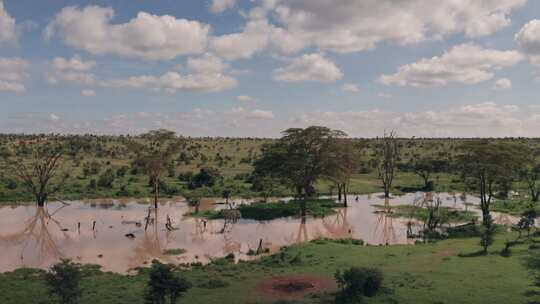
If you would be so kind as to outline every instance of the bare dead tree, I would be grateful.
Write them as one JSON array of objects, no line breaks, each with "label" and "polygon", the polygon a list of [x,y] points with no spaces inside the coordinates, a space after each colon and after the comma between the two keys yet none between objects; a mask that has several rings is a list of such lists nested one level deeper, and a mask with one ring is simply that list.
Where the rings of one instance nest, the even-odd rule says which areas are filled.
[{"label": "bare dead tree", "polygon": [[400,152],[397,140],[397,135],[395,131],[390,131],[388,134],[386,131],[383,137],[380,141],[376,148],[376,163],[378,178],[382,181],[385,197],[390,197],[390,192],[395,175],[396,167],[398,161],[400,157]]},{"label": "bare dead tree", "polygon": [[[52,139],[40,139],[30,144],[31,154],[29,158],[16,155],[5,159],[5,170],[11,173],[21,181],[24,186],[33,196],[38,206],[41,207],[45,205],[49,197],[60,189],[60,185],[64,183],[66,176],[61,177],[61,179],[57,179],[58,171],[61,166],[63,153],[63,147]],[[27,144],[20,143],[22,146]]]}]

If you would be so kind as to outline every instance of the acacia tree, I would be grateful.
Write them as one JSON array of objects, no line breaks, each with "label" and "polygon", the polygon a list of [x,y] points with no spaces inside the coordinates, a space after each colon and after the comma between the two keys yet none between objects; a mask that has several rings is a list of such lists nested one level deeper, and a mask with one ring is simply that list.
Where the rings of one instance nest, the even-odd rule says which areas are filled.
[{"label": "acacia tree", "polygon": [[490,207],[495,193],[500,190],[506,187],[507,181],[517,174],[519,169],[522,165],[526,158],[523,152],[523,148],[518,145],[505,143],[498,143],[486,141],[471,141],[461,146],[462,154],[458,156],[458,162],[462,171],[462,178],[467,185],[473,186],[474,190],[478,191],[480,198],[480,205],[482,212],[484,226],[489,229],[491,219],[490,212]]},{"label": "acacia tree", "polygon": [[317,180],[330,175],[331,164],[330,159],[337,139],[345,136],[344,132],[319,126],[312,126],[305,129],[297,128],[293,128],[283,131],[283,137],[272,143],[263,146],[260,157],[254,162],[255,174],[259,176],[271,176],[279,179],[285,184],[294,189],[297,198],[300,200],[302,217],[306,216],[306,199],[315,194],[314,185]]},{"label": "acacia tree", "polygon": [[177,154],[181,146],[181,140],[176,136],[175,132],[162,129],[158,130],[154,130],[142,135],[131,142],[131,148],[135,155],[134,165],[142,168],[143,170],[148,176],[153,187],[154,195],[154,204],[155,208],[158,208],[159,191],[159,184],[164,173],[167,172],[169,163],[175,154]]},{"label": "acacia tree", "polygon": [[375,148],[375,163],[379,179],[380,179],[383,185],[384,193],[386,198],[390,197],[390,192],[395,175],[396,167],[398,161],[400,157],[400,151],[397,139],[397,135],[395,131],[390,131],[389,133],[385,133],[384,135],[377,144]]},{"label": "acacia tree", "polygon": [[10,172],[19,179],[28,192],[32,194],[36,203],[39,207],[43,207],[46,203],[49,197],[60,189],[60,185],[64,183],[66,175],[59,179],[57,177],[59,168],[61,167],[64,150],[61,144],[55,138],[38,138],[29,143],[19,141],[15,149],[25,150],[25,153],[16,153],[5,157],[5,171]]},{"label": "acacia tree", "polygon": [[340,139],[336,139],[336,143],[331,152],[331,156],[329,161],[328,174],[327,178],[335,184],[338,190],[338,200],[341,201],[343,196],[344,207],[348,205],[347,196],[351,177],[358,167],[359,153],[357,149],[349,139]]},{"label": "acacia tree", "polygon": [[431,156],[424,156],[422,157],[416,157],[411,160],[411,165],[413,172],[423,180],[424,184],[424,190],[431,191],[433,187],[433,184],[431,178],[434,173],[441,172],[444,168],[447,162],[444,160],[437,159]]}]

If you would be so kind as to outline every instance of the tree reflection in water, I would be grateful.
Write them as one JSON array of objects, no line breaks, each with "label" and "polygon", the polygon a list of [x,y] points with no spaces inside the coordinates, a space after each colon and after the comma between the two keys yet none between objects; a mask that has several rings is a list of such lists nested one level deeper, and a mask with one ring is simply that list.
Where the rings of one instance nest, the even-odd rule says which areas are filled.
[{"label": "tree reflection in water", "polygon": [[348,208],[339,208],[335,215],[324,217],[322,220],[322,224],[324,228],[325,228],[327,232],[329,237],[336,238],[347,238],[351,237],[352,233],[352,227],[349,223],[347,218],[347,214]]},{"label": "tree reflection in water", "polygon": [[397,236],[393,224],[392,210],[389,203],[389,198],[385,198],[384,207],[380,210],[375,211],[377,218],[375,227],[374,231],[375,239],[380,240],[379,244],[387,245],[397,243]]},{"label": "tree reflection in water", "polygon": [[52,217],[67,205],[64,205],[51,214],[48,212],[47,207],[36,207],[35,215],[26,221],[24,227],[21,231],[7,235],[0,235],[0,244],[4,245],[20,245],[20,259],[22,266],[26,265],[26,260],[36,259],[37,264],[32,266],[39,266],[43,265],[48,261],[54,261],[64,257],[57,244],[58,240],[56,240],[54,234],[49,231],[49,222],[55,225],[62,234],[64,240],[70,240],[67,230],[63,228],[60,222]]},{"label": "tree reflection in water", "polygon": [[134,249],[134,256],[130,261],[130,268],[133,268],[149,262],[155,258],[167,263],[173,263],[173,259],[172,256],[166,255],[164,252],[168,245],[172,240],[172,235],[170,231],[165,228],[165,223],[162,230],[159,226],[160,225],[159,216],[159,210],[156,208],[149,207],[148,219],[145,219],[148,223],[149,228],[144,230],[144,235],[141,241],[137,243],[136,247]]}]

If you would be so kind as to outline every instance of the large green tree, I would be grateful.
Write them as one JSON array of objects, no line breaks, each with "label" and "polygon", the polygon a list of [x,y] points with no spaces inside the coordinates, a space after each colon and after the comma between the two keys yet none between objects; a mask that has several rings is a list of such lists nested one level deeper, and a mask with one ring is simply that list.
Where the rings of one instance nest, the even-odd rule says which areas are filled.
[{"label": "large green tree", "polygon": [[490,208],[494,195],[499,191],[504,190],[507,186],[508,181],[515,177],[526,160],[526,155],[522,146],[514,144],[483,140],[479,141],[471,141],[466,143],[461,146],[462,154],[458,156],[458,160],[462,173],[463,178],[467,186],[478,192],[480,199],[480,205],[482,212],[484,225],[489,226],[490,214]]},{"label": "large green tree", "polygon": [[327,178],[335,184],[338,190],[338,200],[341,201],[343,197],[344,206],[347,206],[347,197],[352,175],[358,170],[361,148],[353,143],[350,139],[342,138],[338,138],[335,143],[331,151],[327,173]]},{"label": "large green tree", "polygon": [[254,162],[255,174],[262,176],[269,176],[280,179],[284,183],[294,190],[301,203],[301,208],[302,216],[306,216],[306,198],[313,196],[315,192],[314,185],[317,180],[325,177],[331,174],[332,166],[331,158],[336,144],[336,140],[345,136],[344,132],[337,130],[332,130],[326,127],[316,126],[312,126],[304,129],[300,128],[293,128],[283,131],[283,135],[278,141],[262,146],[261,156]]},{"label": "large green tree", "polygon": [[158,208],[159,191],[159,184],[164,173],[167,172],[168,167],[174,156],[178,153],[182,146],[182,142],[180,138],[176,136],[175,132],[162,129],[151,131],[142,135],[131,142],[131,149],[135,154],[134,165],[143,169],[143,170],[148,176],[153,187],[154,195],[154,204],[155,208]]}]

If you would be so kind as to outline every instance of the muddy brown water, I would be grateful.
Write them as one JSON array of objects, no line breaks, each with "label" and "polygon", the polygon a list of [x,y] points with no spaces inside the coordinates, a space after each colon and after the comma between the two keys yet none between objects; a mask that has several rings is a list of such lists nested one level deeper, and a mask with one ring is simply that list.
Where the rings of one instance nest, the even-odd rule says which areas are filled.
[{"label": "muddy brown water", "polygon": [[[192,210],[182,198],[162,201],[158,209],[149,209],[150,203],[138,200],[104,200],[70,201],[68,206],[58,202],[51,202],[44,209],[33,206],[0,206],[0,272],[10,271],[22,267],[47,268],[62,258],[70,258],[79,263],[100,264],[103,270],[124,273],[136,267],[146,265],[156,258],[169,263],[209,262],[211,258],[220,257],[233,253],[237,259],[252,259],[247,254],[250,250],[256,250],[261,239],[264,247],[274,252],[283,246],[319,238],[357,238],[373,245],[388,244],[409,244],[415,241],[407,238],[407,223],[410,219],[392,218],[372,205],[384,205],[385,199],[378,195],[349,196],[349,208],[338,209],[336,214],[322,218],[308,218],[304,223],[298,218],[285,218],[262,222],[251,220],[241,219],[234,223],[223,220],[206,221],[184,215]],[[458,194],[445,193],[439,195],[444,205],[459,209],[477,210],[473,205],[478,204],[478,199],[472,196],[462,197]],[[424,193],[416,193],[393,198],[386,201],[389,205],[410,204]],[[203,199],[200,209],[227,208],[212,199]],[[501,223],[513,223],[517,219],[497,213],[494,218]],[[185,253],[167,256],[165,250],[184,249]],[[172,232],[166,228],[167,217],[171,220]],[[232,199],[238,204],[251,202],[247,200]],[[146,218],[149,214],[151,219],[145,231]]]}]

